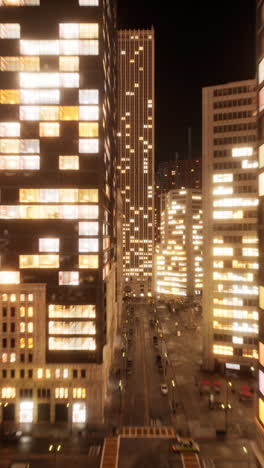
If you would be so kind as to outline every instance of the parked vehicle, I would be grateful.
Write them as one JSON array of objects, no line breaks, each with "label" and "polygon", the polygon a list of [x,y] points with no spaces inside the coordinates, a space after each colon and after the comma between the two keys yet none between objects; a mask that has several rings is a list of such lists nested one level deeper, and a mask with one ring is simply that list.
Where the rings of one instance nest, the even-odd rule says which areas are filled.
[{"label": "parked vehicle", "polygon": [[161,393],[164,395],[167,395],[168,393],[168,388],[167,384],[162,383],[160,389],[161,389]]},{"label": "parked vehicle", "polygon": [[6,431],[1,434],[1,440],[7,442],[15,442],[19,441],[22,435],[22,431]]}]

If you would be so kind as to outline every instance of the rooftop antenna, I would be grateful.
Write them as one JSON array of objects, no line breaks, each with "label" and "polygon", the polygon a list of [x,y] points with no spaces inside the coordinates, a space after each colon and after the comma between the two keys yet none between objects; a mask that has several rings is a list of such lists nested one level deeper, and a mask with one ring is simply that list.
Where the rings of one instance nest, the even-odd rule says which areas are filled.
[{"label": "rooftop antenna", "polygon": [[189,127],[188,128],[188,160],[192,159],[192,130],[191,126]]}]

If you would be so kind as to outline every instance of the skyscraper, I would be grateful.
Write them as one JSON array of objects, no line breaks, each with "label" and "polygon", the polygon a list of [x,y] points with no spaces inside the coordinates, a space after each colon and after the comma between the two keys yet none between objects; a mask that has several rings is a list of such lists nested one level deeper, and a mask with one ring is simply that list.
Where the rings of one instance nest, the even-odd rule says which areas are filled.
[{"label": "skyscraper", "polygon": [[258,354],[257,348],[258,336],[258,249],[257,216],[258,204],[257,185],[256,124],[255,79],[210,87],[203,89],[203,207],[204,229],[204,277],[203,300],[204,328],[204,367],[211,370],[219,364],[223,369],[248,370],[255,365]]},{"label": "skyscraper", "polygon": [[256,23],[257,38],[256,43],[256,51],[257,87],[257,93],[258,101],[257,108],[258,112],[257,116],[258,138],[259,183],[259,248],[260,261],[259,282],[259,311],[260,315],[259,320],[259,376],[257,415],[257,438],[258,444],[255,451],[261,465],[263,465],[264,461],[263,440],[264,442],[264,325],[263,321],[264,307],[264,269],[263,265],[264,253],[264,111],[264,43],[263,38],[264,16],[264,0],[256,1],[257,8]]},{"label": "skyscraper", "polygon": [[[1,344],[2,365],[8,365],[7,375],[16,361],[25,366],[22,374],[26,377],[30,366],[33,380],[36,375],[55,400],[60,399],[63,404],[72,398],[80,398],[85,412],[88,380],[83,382],[81,391],[71,393],[70,382],[72,378],[87,377],[94,364],[94,382],[102,373],[99,367],[103,361],[103,349],[106,343],[107,315],[107,283],[113,262],[114,231],[113,224],[115,177],[114,171],[115,145],[115,64],[116,56],[115,33],[115,2],[105,0],[0,0],[0,43],[1,47],[0,68],[0,163],[1,199],[0,212],[2,245],[0,282],[3,295],[6,283],[20,285],[16,286],[15,309],[16,322],[13,329],[5,326]],[[26,284],[34,290],[34,284],[46,285],[44,296],[46,307],[35,323],[44,337],[45,350],[42,356],[41,371],[34,369],[35,358],[38,353],[37,344],[22,315],[24,311],[24,289]],[[91,405],[90,418],[102,417],[102,404],[99,387],[91,391],[98,400],[98,411]],[[3,306],[9,315],[3,320],[9,324],[11,308]],[[57,378],[58,383],[54,391],[50,382]],[[62,386],[60,368],[66,369]],[[16,396],[19,397],[19,382],[17,382]],[[6,296],[4,302],[9,303],[11,296]]]},{"label": "skyscraper", "polygon": [[119,161],[118,166],[119,181],[123,202],[124,221],[123,226],[123,264],[125,280],[130,282],[133,290],[142,295],[151,295],[152,263],[154,236],[154,89],[154,29],[149,30],[121,30],[118,34],[118,154]]},{"label": "skyscraper", "polygon": [[181,190],[171,190],[162,196],[162,202],[165,206],[161,214],[161,242],[157,246],[155,268],[156,294],[162,297],[166,296],[171,298],[184,297],[192,297],[201,294],[203,277],[202,262],[202,228],[201,191],[193,189],[183,189]]}]

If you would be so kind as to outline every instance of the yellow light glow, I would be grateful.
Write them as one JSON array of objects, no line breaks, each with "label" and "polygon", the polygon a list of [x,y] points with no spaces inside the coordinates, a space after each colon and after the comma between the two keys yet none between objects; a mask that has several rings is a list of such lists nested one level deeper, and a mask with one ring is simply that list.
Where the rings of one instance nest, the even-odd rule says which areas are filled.
[{"label": "yellow light glow", "polygon": [[0,271],[0,284],[19,284],[20,282],[20,272],[10,271]]}]

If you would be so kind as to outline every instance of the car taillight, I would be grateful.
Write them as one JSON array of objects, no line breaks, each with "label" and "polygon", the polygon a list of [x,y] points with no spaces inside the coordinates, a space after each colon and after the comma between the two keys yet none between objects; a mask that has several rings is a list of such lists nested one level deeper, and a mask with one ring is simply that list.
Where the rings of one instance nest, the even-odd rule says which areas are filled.
[{"label": "car taillight", "polygon": [[172,445],[172,448],[175,452],[176,448],[175,445]]}]

